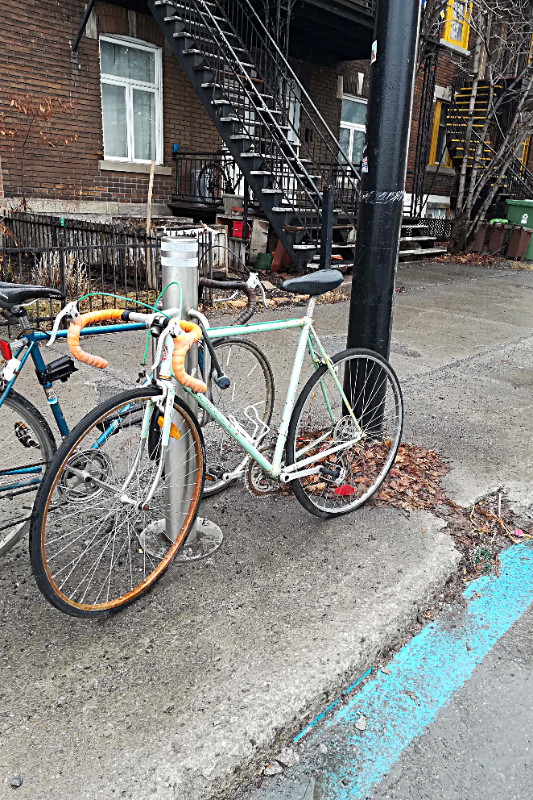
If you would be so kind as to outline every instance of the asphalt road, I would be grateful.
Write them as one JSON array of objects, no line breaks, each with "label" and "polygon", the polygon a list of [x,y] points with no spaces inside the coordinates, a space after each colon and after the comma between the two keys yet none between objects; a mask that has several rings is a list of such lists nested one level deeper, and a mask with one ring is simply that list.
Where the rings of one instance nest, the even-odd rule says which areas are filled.
[{"label": "asphalt road", "polygon": [[386,778],[369,796],[369,800],[504,800],[531,800],[533,793],[533,610],[531,606],[500,640],[476,669],[467,684],[455,694],[448,706],[441,711],[433,725],[405,752]]},{"label": "asphalt road", "polygon": [[[498,638],[493,619],[508,614],[514,619],[514,590],[522,591],[516,583],[487,601],[471,588],[471,601],[447,607],[433,629],[415,637],[386,668],[387,676],[380,669],[362,691],[357,689],[345,706],[327,714],[292,749],[301,760],[277,777],[263,777],[261,787],[234,796],[248,800],[503,800],[530,800],[533,795],[532,767],[533,695],[533,615],[530,553],[525,569],[529,576],[529,588],[524,591],[522,615]],[[488,652],[459,689],[452,691],[454,682],[461,683],[461,669],[471,657],[464,647],[463,636],[469,641],[468,650],[487,647]],[[431,706],[437,694],[442,700],[448,691],[450,696],[434,717]],[[363,710],[366,714],[362,730],[353,724]],[[382,764],[389,763],[384,778],[372,782],[372,776],[385,773]],[[424,728],[422,723],[428,714],[434,720]],[[492,578],[488,581],[489,591],[500,580]],[[417,717],[421,720],[419,736],[411,736],[418,726]],[[511,559],[519,554],[514,548],[509,553]],[[407,684],[414,692],[404,690]]]}]

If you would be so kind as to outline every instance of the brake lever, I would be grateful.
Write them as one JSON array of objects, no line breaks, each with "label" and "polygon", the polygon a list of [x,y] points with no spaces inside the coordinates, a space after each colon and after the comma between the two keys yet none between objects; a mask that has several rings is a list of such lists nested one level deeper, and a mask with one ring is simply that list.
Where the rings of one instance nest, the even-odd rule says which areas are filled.
[{"label": "brake lever", "polygon": [[257,273],[251,272],[250,271],[250,275],[246,283],[249,288],[255,289],[259,289],[261,294],[262,302],[264,308],[267,309],[266,296],[265,291]]},{"label": "brake lever", "polygon": [[55,341],[62,320],[66,317],[70,317],[70,321],[74,321],[79,316],[79,312],[77,306],[77,301],[72,301],[66,305],[56,316],[50,337],[46,344],[48,347],[52,346]]}]

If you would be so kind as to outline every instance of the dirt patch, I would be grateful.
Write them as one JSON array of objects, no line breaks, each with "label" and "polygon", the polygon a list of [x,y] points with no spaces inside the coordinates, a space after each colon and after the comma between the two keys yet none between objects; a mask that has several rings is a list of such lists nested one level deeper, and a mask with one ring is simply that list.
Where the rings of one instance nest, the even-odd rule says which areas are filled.
[{"label": "dirt patch", "polygon": [[468,508],[461,507],[448,498],[441,485],[441,481],[450,469],[448,463],[434,451],[404,443],[400,447],[394,464],[383,484],[370,502],[377,506],[392,506],[408,513],[415,510],[426,510],[445,521],[448,531],[463,557],[460,566],[460,577],[463,582],[469,581],[483,574],[499,573],[499,553],[506,547],[533,538],[533,531],[528,530],[511,508],[504,492],[495,492],[483,498]]},{"label": "dirt patch", "polygon": [[511,262],[501,256],[484,253],[472,253],[456,254],[444,253],[446,254],[434,258],[434,262],[445,263],[450,263],[467,264],[476,266],[505,268],[510,268]]}]

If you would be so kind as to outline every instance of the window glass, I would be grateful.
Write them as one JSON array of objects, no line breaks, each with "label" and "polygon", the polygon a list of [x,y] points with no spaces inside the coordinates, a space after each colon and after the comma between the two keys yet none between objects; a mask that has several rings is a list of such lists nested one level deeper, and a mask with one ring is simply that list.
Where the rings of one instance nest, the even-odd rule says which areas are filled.
[{"label": "window glass", "polygon": [[342,123],[365,125],[366,117],[366,102],[357,101],[347,98],[343,98],[342,102],[341,117]]},{"label": "window glass", "polygon": [[133,94],[134,138],[134,158],[137,160],[150,160],[155,159],[155,93],[134,89]]},{"label": "window glass", "polygon": [[353,132],[352,147],[352,151],[351,155],[352,163],[357,166],[361,163],[365,138],[365,132],[355,131]]},{"label": "window glass", "polygon": [[101,69],[103,74],[135,81],[150,83],[155,83],[155,53],[129,46],[105,40],[101,40]]},{"label": "window glass", "polygon": [[340,133],[339,142],[343,151],[347,154],[349,154],[350,146],[350,128],[341,127]]},{"label": "window glass", "polygon": [[102,93],[103,122],[104,140],[104,151],[107,158],[127,158],[128,156],[125,88],[121,86],[102,84]]},{"label": "window glass", "polygon": [[355,166],[359,166],[361,162],[364,145],[366,128],[366,100],[348,97],[344,97],[342,101],[341,113],[340,142],[342,148]]}]

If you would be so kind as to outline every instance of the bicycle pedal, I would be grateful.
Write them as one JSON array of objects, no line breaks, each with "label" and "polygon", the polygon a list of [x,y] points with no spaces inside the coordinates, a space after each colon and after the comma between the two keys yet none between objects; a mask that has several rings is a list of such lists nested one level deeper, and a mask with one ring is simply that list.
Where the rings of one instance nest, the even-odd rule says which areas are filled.
[{"label": "bicycle pedal", "polygon": [[38,444],[29,428],[21,421],[15,423],[14,430],[16,437],[23,446],[27,448],[39,448],[39,444]]},{"label": "bicycle pedal", "polygon": [[225,470],[220,465],[216,465],[211,467],[206,468],[205,475],[205,479],[213,482],[222,478],[224,474]]},{"label": "bicycle pedal", "polygon": [[339,478],[341,471],[341,467],[335,467],[333,468],[328,466],[324,466],[320,468],[320,473],[322,477],[327,480],[331,480],[335,481]]}]

